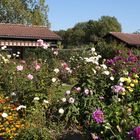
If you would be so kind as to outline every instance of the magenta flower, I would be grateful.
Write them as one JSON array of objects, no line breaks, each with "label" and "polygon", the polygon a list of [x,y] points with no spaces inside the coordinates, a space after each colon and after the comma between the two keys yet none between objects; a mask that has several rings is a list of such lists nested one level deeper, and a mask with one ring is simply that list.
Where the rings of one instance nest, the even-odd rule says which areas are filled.
[{"label": "magenta flower", "polygon": [[92,115],[93,120],[97,122],[98,123],[103,123],[104,121],[104,114],[103,113],[100,109],[96,109],[95,113],[94,111]]},{"label": "magenta flower", "polygon": [[32,74],[28,74],[27,77],[30,81],[31,80],[33,79],[33,75]]},{"label": "magenta flower", "polygon": [[129,137],[132,138],[132,137],[136,139],[136,140],[140,140],[140,126],[137,126],[139,127],[135,127],[130,133],[129,131]]},{"label": "magenta flower", "polygon": [[22,71],[23,70],[23,66],[21,65],[19,65],[16,67],[17,71]]}]

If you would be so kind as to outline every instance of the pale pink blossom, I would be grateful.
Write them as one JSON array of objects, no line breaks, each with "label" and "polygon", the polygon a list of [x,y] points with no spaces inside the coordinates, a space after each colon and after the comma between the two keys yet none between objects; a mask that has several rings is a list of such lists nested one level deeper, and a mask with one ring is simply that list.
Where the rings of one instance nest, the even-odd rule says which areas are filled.
[{"label": "pale pink blossom", "polygon": [[21,65],[19,65],[16,67],[17,71],[22,71],[23,70],[23,66]]},{"label": "pale pink blossom", "polygon": [[35,64],[35,69],[38,70],[42,67],[41,66],[40,64]]},{"label": "pale pink blossom", "polygon": [[31,80],[33,79],[33,75],[32,74],[28,74],[27,77],[30,81]]},{"label": "pale pink blossom", "polygon": [[38,39],[40,40],[37,40],[37,42],[39,46],[43,46],[44,42],[42,39]]}]

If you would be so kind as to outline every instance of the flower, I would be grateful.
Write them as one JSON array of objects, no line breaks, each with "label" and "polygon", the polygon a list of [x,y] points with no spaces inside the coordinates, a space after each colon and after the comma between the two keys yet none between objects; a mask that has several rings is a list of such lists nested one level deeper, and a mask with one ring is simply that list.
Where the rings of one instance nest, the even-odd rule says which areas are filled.
[{"label": "flower", "polygon": [[108,67],[104,64],[102,64],[101,66],[105,71],[107,68]]},{"label": "flower", "polygon": [[129,137],[132,138],[132,137],[136,139],[136,140],[140,140],[140,126],[135,127],[130,133],[129,131]]},{"label": "flower", "polygon": [[21,65],[19,65],[16,67],[17,71],[22,71],[23,70],[23,66]]},{"label": "flower", "polygon": [[80,92],[81,90],[81,88],[79,87],[77,87],[75,88],[77,92]]},{"label": "flower", "polygon": [[2,115],[3,118],[5,118],[9,115],[8,114],[3,112]]},{"label": "flower", "polygon": [[53,83],[56,82],[56,78],[52,78],[52,81]]},{"label": "flower", "polygon": [[87,89],[84,90],[85,95],[88,95],[89,94],[89,90]]},{"label": "flower", "polygon": [[18,106],[16,109],[17,111],[23,108],[24,109],[26,109],[26,106],[22,105]]},{"label": "flower", "polygon": [[118,93],[120,93],[125,92],[125,88],[123,88],[123,87],[119,85],[116,85],[112,87],[113,92]]},{"label": "flower", "polygon": [[61,114],[65,113],[64,112],[64,109],[62,108],[60,108],[58,112]]},{"label": "flower", "polygon": [[34,99],[32,99],[38,101],[39,99],[39,97],[34,97]]},{"label": "flower", "polygon": [[35,64],[35,69],[38,70],[42,67],[41,66],[40,64]]},{"label": "flower", "polygon": [[111,75],[110,80],[112,80],[113,82],[114,78],[113,75],[112,77]]},{"label": "flower", "polygon": [[49,102],[49,101],[44,99],[43,102],[43,103],[48,104]]},{"label": "flower", "polygon": [[69,90],[68,90],[64,93],[67,95],[68,95],[72,92]]},{"label": "flower", "polygon": [[68,101],[69,103],[73,104],[75,101],[76,100],[72,97],[70,97]]},{"label": "flower", "polygon": [[95,52],[95,48],[93,48],[95,47],[91,48],[91,52]]},{"label": "flower", "polygon": [[33,75],[32,74],[28,74],[27,77],[30,81],[31,80],[33,79]]},{"label": "flower", "polygon": [[12,91],[11,96],[16,96],[16,94],[17,93],[13,92]]},{"label": "flower", "polygon": [[104,114],[103,113],[100,109],[96,109],[95,113],[94,111],[92,115],[93,120],[97,122],[98,123],[103,123],[104,121]]},{"label": "flower", "polygon": [[42,44],[43,48],[44,49],[48,49],[49,46],[50,48],[50,44],[48,43],[44,43]]},{"label": "flower", "polygon": [[43,46],[44,43],[42,39],[38,39],[40,40],[37,40],[37,42],[39,46]]},{"label": "flower", "polygon": [[61,98],[62,102],[66,102],[66,98],[62,98],[62,100]]},{"label": "flower", "polygon": [[7,47],[8,46],[5,46],[1,47],[1,50],[5,50]]},{"label": "flower", "polygon": [[110,72],[106,70],[105,72],[104,70],[102,74],[109,75],[110,73]]},{"label": "flower", "polygon": [[54,70],[55,73],[59,73],[60,70],[57,68],[55,69]]}]

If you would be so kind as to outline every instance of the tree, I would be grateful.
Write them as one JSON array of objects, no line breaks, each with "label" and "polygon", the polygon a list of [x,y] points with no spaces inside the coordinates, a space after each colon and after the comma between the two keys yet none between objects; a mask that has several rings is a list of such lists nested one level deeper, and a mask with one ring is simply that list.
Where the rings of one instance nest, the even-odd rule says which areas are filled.
[{"label": "tree", "polygon": [[97,35],[100,37],[104,37],[108,32],[121,32],[121,25],[115,17],[106,16],[102,16],[98,21],[98,31]]},{"label": "tree", "polygon": [[103,38],[108,32],[121,32],[121,25],[117,20],[115,17],[106,16],[102,16],[99,20],[95,21],[96,20],[90,20],[86,22],[82,22],[78,23],[72,28],[65,31],[64,30],[59,32],[59,31],[57,32],[63,39],[64,44],[63,44],[66,48],[69,45],[77,45],[79,46],[83,44],[97,43],[98,41],[99,40]]},{"label": "tree", "polygon": [[45,0],[12,0],[1,0],[0,3],[0,22],[3,23],[17,23],[33,25],[44,25],[49,26],[48,18],[47,14],[48,10],[48,6],[45,4]]}]

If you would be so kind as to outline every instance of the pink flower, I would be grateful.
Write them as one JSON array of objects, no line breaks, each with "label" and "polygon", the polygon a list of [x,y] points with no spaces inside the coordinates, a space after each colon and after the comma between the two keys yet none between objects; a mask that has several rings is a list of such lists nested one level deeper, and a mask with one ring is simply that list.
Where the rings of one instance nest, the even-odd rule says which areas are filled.
[{"label": "pink flower", "polygon": [[44,45],[44,41],[42,39],[38,39],[40,40],[37,40],[37,42],[39,46],[43,46]]},{"label": "pink flower", "polygon": [[33,79],[33,75],[32,74],[28,74],[27,77],[30,81],[31,80]]},{"label": "pink flower", "polygon": [[98,123],[103,123],[104,121],[104,116],[103,112],[99,109],[95,109],[97,110],[94,112],[93,111],[92,118]]},{"label": "pink flower", "polygon": [[40,64],[35,64],[35,69],[38,70],[42,67],[41,66]]},{"label": "pink flower", "polygon": [[16,67],[17,71],[22,71],[23,70],[23,66],[21,65],[19,65]]},{"label": "pink flower", "polygon": [[67,69],[68,68],[68,64],[64,62],[64,63],[61,64],[64,69]]}]

